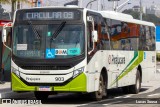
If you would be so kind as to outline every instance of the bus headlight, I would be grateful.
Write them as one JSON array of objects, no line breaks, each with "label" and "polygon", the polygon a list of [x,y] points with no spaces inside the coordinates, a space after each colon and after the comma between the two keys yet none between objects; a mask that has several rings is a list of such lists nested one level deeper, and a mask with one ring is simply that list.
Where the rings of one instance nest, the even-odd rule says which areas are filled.
[{"label": "bus headlight", "polygon": [[20,72],[16,69],[12,67],[12,72],[20,78]]},{"label": "bus headlight", "polygon": [[84,67],[82,67],[73,71],[73,78],[74,78],[79,75],[84,71]]}]

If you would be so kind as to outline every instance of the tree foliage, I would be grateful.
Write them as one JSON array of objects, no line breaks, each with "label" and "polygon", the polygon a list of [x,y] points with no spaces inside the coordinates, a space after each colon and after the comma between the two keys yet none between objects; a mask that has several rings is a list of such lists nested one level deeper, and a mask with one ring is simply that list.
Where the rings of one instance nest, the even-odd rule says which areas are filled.
[{"label": "tree foliage", "polygon": [[10,0],[0,0],[0,3],[7,4],[5,3],[10,3]]},{"label": "tree foliage", "polygon": [[1,5],[0,6],[0,20],[10,20],[9,13],[6,13],[4,9],[3,9]]},{"label": "tree foliage", "polygon": [[[160,25],[160,18],[153,14],[143,14],[143,20],[146,21],[152,22],[156,25]],[[128,14],[129,14],[133,16],[135,19],[139,19],[140,13],[132,10],[133,9],[127,9],[122,12]]]},{"label": "tree foliage", "polygon": [[7,4],[11,4],[11,16],[13,19],[13,15],[16,8],[16,2],[27,2],[28,3],[30,1],[26,0],[0,0],[0,3]]}]

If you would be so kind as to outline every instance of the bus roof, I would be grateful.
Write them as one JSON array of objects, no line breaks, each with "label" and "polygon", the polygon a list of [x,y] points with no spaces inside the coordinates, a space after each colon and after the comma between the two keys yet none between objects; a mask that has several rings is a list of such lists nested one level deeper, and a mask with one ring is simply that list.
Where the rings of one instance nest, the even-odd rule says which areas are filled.
[{"label": "bus roof", "polygon": [[[101,16],[112,19],[121,20],[125,21],[126,19],[132,19],[134,18],[130,15],[116,12],[112,11],[101,11],[99,12],[103,15]],[[127,20],[127,21],[128,21],[129,20]]]},{"label": "bus roof", "polygon": [[100,12],[102,16],[106,18],[118,20],[131,23],[139,24],[143,25],[154,26],[155,28],[155,25],[153,23],[145,21],[143,21],[135,19],[130,15],[126,14],[113,11],[100,11],[99,14]]}]

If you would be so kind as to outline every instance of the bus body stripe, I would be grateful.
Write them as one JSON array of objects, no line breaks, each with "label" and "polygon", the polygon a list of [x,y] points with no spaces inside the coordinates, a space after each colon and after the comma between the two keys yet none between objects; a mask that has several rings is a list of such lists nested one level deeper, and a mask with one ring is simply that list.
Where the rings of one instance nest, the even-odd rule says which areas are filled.
[{"label": "bus body stripe", "polygon": [[125,76],[130,72],[143,61],[143,56],[144,58],[143,54],[144,55],[143,51],[138,51],[140,52],[135,51],[134,53],[134,57],[133,58],[125,68],[113,82],[111,85],[112,86],[113,85]]}]

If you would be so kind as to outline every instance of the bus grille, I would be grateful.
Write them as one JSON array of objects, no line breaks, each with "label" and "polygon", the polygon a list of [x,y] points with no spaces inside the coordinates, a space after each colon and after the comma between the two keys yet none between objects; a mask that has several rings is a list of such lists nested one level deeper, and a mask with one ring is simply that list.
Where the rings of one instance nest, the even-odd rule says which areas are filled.
[{"label": "bus grille", "polygon": [[21,66],[22,69],[31,70],[66,70],[71,68],[71,66]]}]

